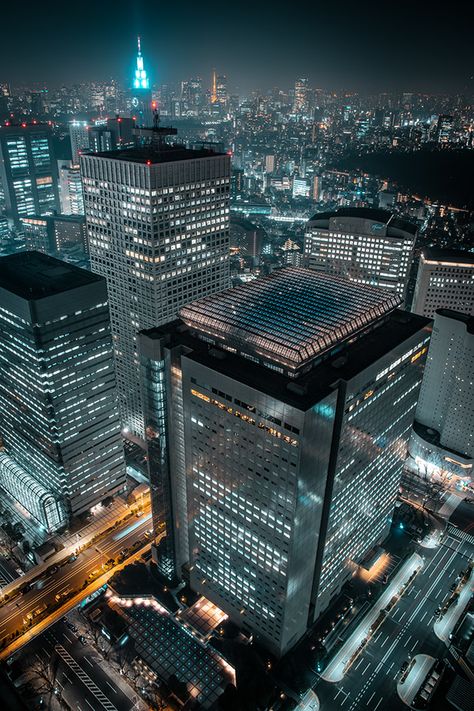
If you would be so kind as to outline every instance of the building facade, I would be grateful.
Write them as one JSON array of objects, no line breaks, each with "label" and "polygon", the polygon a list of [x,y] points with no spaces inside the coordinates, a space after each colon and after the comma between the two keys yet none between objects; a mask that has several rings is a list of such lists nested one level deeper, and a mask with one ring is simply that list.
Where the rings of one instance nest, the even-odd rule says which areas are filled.
[{"label": "building facade", "polygon": [[470,315],[474,315],[474,253],[456,250],[433,248],[424,248],[420,256],[412,306],[412,311],[429,318],[433,318],[438,309],[448,309]]},{"label": "building facade", "polygon": [[203,295],[215,293],[229,286],[229,205],[230,157],[207,150],[193,151],[180,146],[164,144],[81,157],[91,269],[107,279],[116,362],[119,396],[123,427],[143,437],[143,422],[138,373],[137,331],[172,321],[181,306]]},{"label": "building facade", "polygon": [[59,162],[59,180],[61,213],[65,215],[84,215],[84,206],[81,174],[79,165],[74,165],[69,161],[66,162]]},{"label": "building facade", "polygon": [[181,320],[141,334],[142,376],[151,480],[158,510],[170,512],[166,521],[169,540],[156,551],[163,570],[189,579],[191,587],[223,609],[237,625],[255,636],[277,656],[292,647],[333,600],[367,554],[388,535],[418,394],[429,335],[426,319],[395,310],[401,299],[392,294],[306,269],[287,268],[243,286],[191,303],[180,310]]},{"label": "building facade", "polygon": [[368,208],[342,208],[337,211],[317,214],[308,222],[305,240],[305,257],[307,266],[318,271],[345,277],[357,283],[385,288],[405,298],[415,239],[417,230],[416,226],[386,211]]},{"label": "building facade", "polygon": [[[33,516],[38,519],[36,492],[41,491],[54,512],[37,521],[49,531],[60,527],[70,515],[80,514],[123,488],[125,481],[124,457],[120,431],[106,283],[101,277],[37,252],[25,252],[0,258],[0,433],[6,458],[0,465],[0,485]],[[15,482],[15,471],[24,472]]]},{"label": "building facade", "polygon": [[69,131],[71,147],[72,161],[72,165],[79,165],[80,155],[85,151],[89,151],[89,122],[76,120],[69,123]]},{"label": "building facade", "polygon": [[59,203],[57,163],[54,154],[51,127],[45,124],[24,124],[17,125],[2,126],[0,130],[0,176],[3,186],[6,214],[11,224],[18,226],[21,218],[33,215],[43,216],[52,214],[60,209]]},{"label": "building facade", "polygon": [[473,381],[474,363],[474,317],[447,309],[439,309],[435,315],[426,368],[415,417],[410,445],[410,454],[421,472],[428,475],[450,473],[462,479],[473,479],[474,453],[474,385]]}]

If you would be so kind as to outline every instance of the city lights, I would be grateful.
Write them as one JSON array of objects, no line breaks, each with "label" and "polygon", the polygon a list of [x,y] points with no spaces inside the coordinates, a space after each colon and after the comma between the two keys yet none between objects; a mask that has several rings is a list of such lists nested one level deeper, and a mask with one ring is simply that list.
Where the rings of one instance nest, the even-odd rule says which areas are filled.
[{"label": "city lights", "polygon": [[474,550],[474,93],[469,72],[472,27],[464,8],[399,10],[387,5],[255,3],[251,6],[182,2],[177,7],[139,1],[130,5],[64,8],[8,3],[0,10],[0,657],[4,708],[134,711],[185,708],[236,711],[424,711],[453,708],[472,711]]}]

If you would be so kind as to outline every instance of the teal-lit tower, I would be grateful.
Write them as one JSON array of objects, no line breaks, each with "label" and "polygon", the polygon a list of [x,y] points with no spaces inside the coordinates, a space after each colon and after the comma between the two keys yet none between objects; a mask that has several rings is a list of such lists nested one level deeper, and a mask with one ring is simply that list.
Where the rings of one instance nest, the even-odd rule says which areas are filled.
[{"label": "teal-lit tower", "polygon": [[132,86],[131,113],[136,119],[137,125],[151,127],[153,123],[152,96],[150,86],[150,80],[144,65],[144,59],[141,50],[141,39],[138,35],[138,49],[136,59],[136,67],[134,71]]}]

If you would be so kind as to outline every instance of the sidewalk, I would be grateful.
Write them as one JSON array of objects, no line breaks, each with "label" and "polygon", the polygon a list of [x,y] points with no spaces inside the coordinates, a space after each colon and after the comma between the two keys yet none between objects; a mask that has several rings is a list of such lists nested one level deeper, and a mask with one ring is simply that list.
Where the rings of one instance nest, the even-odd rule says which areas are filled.
[{"label": "sidewalk", "polygon": [[434,625],[434,631],[437,637],[449,645],[449,637],[467,606],[474,591],[474,567],[469,578],[464,585],[455,604],[451,605],[448,610],[442,618],[437,620]]},{"label": "sidewalk", "polygon": [[397,682],[397,692],[399,697],[406,705],[410,707],[428,674],[430,670],[436,661],[434,657],[424,654],[418,654],[413,659],[414,663],[407,676],[403,684]]},{"label": "sidewalk", "polygon": [[364,642],[370,638],[372,625],[377,621],[381,613],[389,604],[393,597],[399,595],[401,590],[412,574],[423,566],[423,559],[417,553],[413,553],[398,572],[372,607],[328,665],[321,675],[325,681],[336,683],[342,680],[352,660],[358,649],[363,649]]}]

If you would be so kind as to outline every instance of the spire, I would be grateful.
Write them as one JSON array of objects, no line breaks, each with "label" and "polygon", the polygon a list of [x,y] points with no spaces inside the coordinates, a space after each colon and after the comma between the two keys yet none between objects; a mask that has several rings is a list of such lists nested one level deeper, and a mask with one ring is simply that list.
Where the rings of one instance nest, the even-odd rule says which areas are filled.
[{"label": "spire", "polygon": [[213,73],[212,84],[211,99],[211,103],[213,104],[217,102],[217,80],[216,71],[214,68]]},{"label": "spire", "polygon": [[144,67],[144,61],[143,57],[141,53],[141,40],[140,36],[137,37],[138,43],[138,51],[136,61],[136,68],[134,73],[133,86],[134,89],[150,89],[149,78],[146,71]]}]

